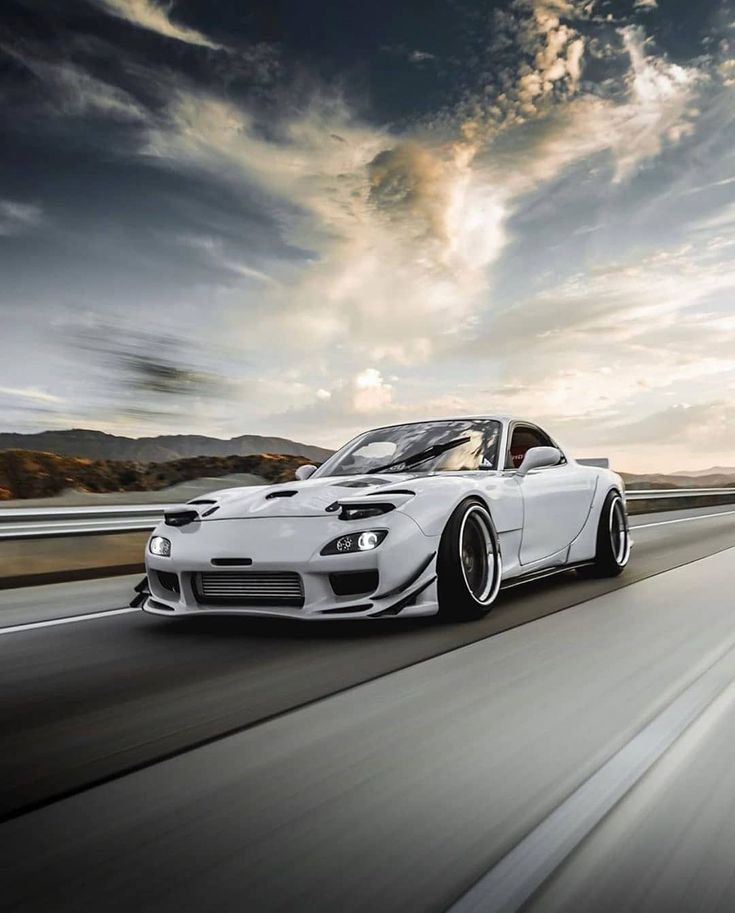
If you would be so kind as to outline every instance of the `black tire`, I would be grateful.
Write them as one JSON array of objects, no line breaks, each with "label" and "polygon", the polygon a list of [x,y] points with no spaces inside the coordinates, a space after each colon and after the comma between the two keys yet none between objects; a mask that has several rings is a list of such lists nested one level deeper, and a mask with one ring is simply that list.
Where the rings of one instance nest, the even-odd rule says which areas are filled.
[{"label": "black tire", "polygon": [[485,504],[480,499],[472,498],[461,503],[454,511],[448,521],[441,538],[437,558],[437,580],[439,615],[442,620],[455,621],[468,621],[484,617],[490,610],[499,590],[502,576],[502,563],[498,537],[490,514]]},{"label": "black tire", "polygon": [[598,525],[596,552],[593,564],[577,570],[578,575],[585,578],[600,578],[617,576],[623,571],[629,560],[631,543],[627,514],[624,501],[619,491],[613,490],[608,493],[603,504]]}]

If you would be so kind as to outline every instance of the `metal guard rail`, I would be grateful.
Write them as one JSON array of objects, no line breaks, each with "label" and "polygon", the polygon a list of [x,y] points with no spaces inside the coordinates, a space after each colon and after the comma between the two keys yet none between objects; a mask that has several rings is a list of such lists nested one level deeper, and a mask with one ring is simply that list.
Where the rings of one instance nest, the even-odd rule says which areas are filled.
[{"label": "metal guard rail", "polygon": [[[161,520],[164,510],[181,505],[169,504],[147,505],[41,508],[0,508],[0,539],[13,540],[135,532],[143,532],[153,529]],[[735,498],[735,487],[719,489],[630,490],[626,492],[626,501],[664,500],[675,498],[704,498],[722,496]]]}]

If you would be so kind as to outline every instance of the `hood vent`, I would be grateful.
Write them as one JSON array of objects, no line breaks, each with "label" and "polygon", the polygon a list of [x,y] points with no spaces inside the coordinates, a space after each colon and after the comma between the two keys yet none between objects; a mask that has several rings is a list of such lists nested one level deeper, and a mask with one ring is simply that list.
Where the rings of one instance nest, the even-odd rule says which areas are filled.
[{"label": "hood vent", "polygon": [[286,498],[291,497],[297,494],[297,490],[278,490],[270,493],[266,496],[266,500],[269,500],[279,498]]},{"label": "hood vent", "polygon": [[350,488],[357,488],[374,487],[382,481],[385,480],[359,478],[355,480],[336,483],[339,487]]},{"label": "hood vent", "polygon": [[367,496],[383,496],[387,497],[397,495],[402,495],[415,496],[415,492],[407,489],[397,489],[386,491],[381,488],[380,490],[367,493]]}]

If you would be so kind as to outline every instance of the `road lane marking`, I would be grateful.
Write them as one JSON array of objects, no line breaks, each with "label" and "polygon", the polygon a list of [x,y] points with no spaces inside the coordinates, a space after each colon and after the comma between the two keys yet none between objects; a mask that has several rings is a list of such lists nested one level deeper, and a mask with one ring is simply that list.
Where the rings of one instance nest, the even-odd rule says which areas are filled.
[{"label": "road lane marking", "polygon": [[48,627],[72,623],[141,611],[139,608],[126,608],[116,609],[59,618],[40,621],[5,627],[0,627],[0,635],[15,633],[39,628]]},{"label": "road lane marking", "polygon": [[450,907],[448,913],[516,913],[573,852],[622,798],[628,794],[677,739],[719,699],[731,700],[735,691],[735,638],[731,638],[717,653],[710,665],[665,708],[532,830]]},{"label": "road lane marking", "polygon": [[735,514],[735,510],[729,510],[707,515],[700,515],[689,517],[661,521],[657,521],[652,523],[636,525],[630,527],[631,530],[636,529],[641,529],[670,524],[720,517]]}]

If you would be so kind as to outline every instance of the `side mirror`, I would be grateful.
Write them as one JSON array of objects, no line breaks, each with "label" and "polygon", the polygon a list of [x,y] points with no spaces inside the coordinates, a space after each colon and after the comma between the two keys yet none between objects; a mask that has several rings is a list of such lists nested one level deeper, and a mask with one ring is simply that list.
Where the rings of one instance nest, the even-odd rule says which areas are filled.
[{"label": "side mirror", "polygon": [[317,466],[310,464],[306,464],[297,468],[295,472],[295,479],[302,481],[308,479],[317,470]]},{"label": "side mirror", "polygon": [[538,468],[553,466],[558,464],[562,456],[560,451],[556,447],[540,446],[531,448],[527,451],[523,460],[517,471],[518,476],[525,476],[530,470]]}]

